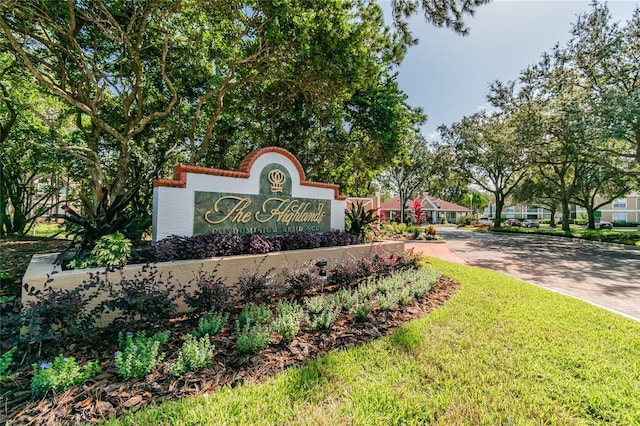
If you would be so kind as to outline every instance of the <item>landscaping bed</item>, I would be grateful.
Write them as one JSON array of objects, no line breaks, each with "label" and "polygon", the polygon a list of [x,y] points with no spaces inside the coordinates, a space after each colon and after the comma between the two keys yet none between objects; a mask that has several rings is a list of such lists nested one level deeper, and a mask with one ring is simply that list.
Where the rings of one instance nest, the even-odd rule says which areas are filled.
[{"label": "landscaping bed", "polygon": [[[212,392],[223,386],[263,380],[284,369],[299,365],[329,352],[362,344],[391,333],[405,322],[423,315],[446,301],[456,290],[457,284],[436,274],[428,290],[419,296],[406,297],[398,306],[389,306],[389,297],[381,290],[373,294],[364,311],[358,308],[359,300],[352,309],[341,308],[334,322],[319,328],[316,323],[321,314],[312,313],[298,319],[299,329],[293,337],[285,338],[283,332],[272,331],[266,346],[247,349],[241,347],[239,337],[241,330],[233,320],[241,317],[243,308],[255,301],[278,313],[278,301],[290,300],[304,307],[308,299],[338,300],[338,294],[357,294],[357,289],[372,287],[363,268],[379,280],[397,270],[408,269],[405,273],[412,273],[416,258],[409,254],[401,256],[371,251],[368,259],[344,261],[330,270],[328,280],[317,282],[317,267],[313,264],[304,271],[295,268],[288,273],[297,277],[313,277],[308,284],[275,293],[261,281],[267,274],[256,271],[244,277],[245,284],[241,289],[242,302],[229,300],[220,310],[229,314],[229,320],[221,330],[207,338],[207,344],[213,345],[213,355],[207,362],[207,366],[172,375],[179,354],[207,314],[204,310],[151,323],[142,321],[119,323],[119,330],[144,330],[150,334],[171,332],[159,350],[166,357],[147,374],[124,378],[115,352],[124,351],[116,329],[102,329],[89,334],[56,335],[48,325],[60,316],[68,316],[71,306],[59,297],[41,305],[45,310],[35,310],[35,323],[29,323],[28,332],[36,331],[26,345],[24,339],[9,366],[0,366],[0,421],[15,424],[49,424],[93,422],[117,416],[127,411],[134,411],[153,402]],[[79,385],[50,390],[47,383],[34,387],[34,378],[42,373],[54,370],[55,358],[61,363],[71,359],[81,368],[94,363],[98,372]],[[3,334],[16,324],[5,321],[11,317],[6,303],[3,307]],[[12,251],[13,263],[23,265],[24,261]],[[73,329],[78,323],[61,322],[61,326]],[[22,252],[28,259],[33,251],[33,247]],[[407,288],[415,280],[404,278]],[[14,336],[6,344],[21,341]],[[207,283],[221,283],[212,277]],[[2,247],[4,257],[9,253]],[[4,355],[10,346],[3,349]]]},{"label": "landscaping bed", "polygon": [[[228,325],[210,339],[216,349],[212,365],[177,377],[171,377],[168,373],[168,364],[162,363],[148,376],[124,381],[117,373],[113,361],[113,340],[100,333],[84,346],[70,345],[64,355],[74,356],[80,365],[90,359],[99,359],[102,373],[84,383],[40,400],[30,400],[32,395],[29,386],[31,368],[28,364],[21,367],[15,380],[2,388],[3,399],[1,421],[10,421],[14,424],[51,424],[85,422],[93,422],[120,415],[126,411],[135,411],[152,402],[212,392],[226,385],[233,385],[247,381],[261,381],[287,368],[302,365],[308,360],[321,356],[329,352],[362,344],[393,332],[404,323],[421,316],[446,302],[458,287],[457,283],[441,276],[435,286],[423,296],[393,310],[374,309],[361,321],[354,321],[354,315],[343,312],[328,330],[313,330],[304,320],[298,334],[289,343],[276,335],[269,347],[255,353],[239,354],[232,326]],[[185,337],[195,326],[193,319],[180,318],[171,321],[168,325],[171,335],[162,352],[173,354],[178,351]],[[325,292],[330,293],[336,288],[326,288]]]}]

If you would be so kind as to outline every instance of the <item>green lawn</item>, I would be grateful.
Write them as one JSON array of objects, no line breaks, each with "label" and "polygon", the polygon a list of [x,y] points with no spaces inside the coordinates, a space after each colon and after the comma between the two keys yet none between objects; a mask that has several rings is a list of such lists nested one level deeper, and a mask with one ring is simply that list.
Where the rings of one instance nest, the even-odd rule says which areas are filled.
[{"label": "green lawn", "polygon": [[50,237],[55,235],[64,237],[64,226],[54,223],[40,223],[35,226],[35,231],[32,236],[41,237]]},{"label": "green lawn", "polygon": [[640,246],[640,231],[597,230],[589,230],[582,227],[574,227],[569,231],[563,231],[560,229],[538,228],[505,227],[494,228],[493,232],[527,233],[531,233],[583,239],[595,241],[607,242],[631,245]]},{"label": "green lawn", "polygon": [[181,400],[146,409],[109,424],[317,424],[324,425],[347,424],[375,425],[432,423],[437,424],[640,424],[640,323],[628,319],[571,298],[547,291],[488,270],[432,260],[445,274],[461,282],[462,288],[446,305],[423,318],[407,324],[395,334],[358,348],[343,351],[309,362],[306,367],[287,371],[262,384],[248,384],[234,388],[225,388],[209,396]]}]

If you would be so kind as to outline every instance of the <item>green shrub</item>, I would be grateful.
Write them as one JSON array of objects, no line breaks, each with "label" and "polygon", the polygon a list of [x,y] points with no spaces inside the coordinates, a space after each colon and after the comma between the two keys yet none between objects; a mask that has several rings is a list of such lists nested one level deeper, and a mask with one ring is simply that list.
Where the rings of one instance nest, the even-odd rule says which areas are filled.
[{"label": "green shrub", "polygon": [[61,354],[54,359],[53,363],[49,363],[33,364],[33,377],[31,383],[31,388],[35,396],[39,396],[45,393],[49,390],[57,391],[65,389],[73,385],[82,383],[100,373],[101,369],[97,361],[88,362],[82,370],[73,357],[66,358]]},{"label": "green shrub", "polygon": [[378,283],[373,279],[368,279],[358,285],[357,292],[359,301],[366,301],[370,299],[378,290]]},{"label": "green shrub", "polygon": [[168,341],[169,331],[156,333],[153,337],[146,337],[146,333],[140,332],[135,334],[129,333],[123,334],[119,332],[118,341],[119,339],[120,351],[115,352],[115,364],[118,374],[127,380],[133,377],[139,377],[144,376],[150,373],[164,357],[164,354],[158,354],[159,347]]},{"label": "green shrub", "polygon": [[214,335],[220,331],[226,324],[228,322],[229,314],[227,313],[207,312],[199,319],[198,328],[192,333],[198,336]]},{"label": "green shrub", "polygon": [[271,329],[266,325],[255,323],[253,325],[251,321],[246,322],[241,326],[240,320],[236,320],[237,347],[240,353],[254,353],[267,347],[271,341]]},{"label": "green shrub", "polygon": [[0,358],[0,383],[4,383],[14,379],[16,376],[16,374],[9,374],[9,368],[12,362],[13,358],[13,354],[17,351],[17,347],[14,346],[3,354]]},{"label": "green shrub", "polygon": [[270,323],[273,319],[273,314],[269,308],[263,305],[258,305],[253,303],[249,303],[243,307],[238,317],[238,321],[243,325],[248,323],[255,324],[259,324],[266,325]]},{"label": "green shrub", "polygon": [[441,221],[440,219],[441,224],[448,224],[448,220],[446,215],[442,215],[444,216],[441,216]]},{"label": "green shrub", "polygon": [[131,241],[125,237],[121,232],[102,236],[96,242],[88,257],[82,260],[77,258],[72,261],[66,266],[71,269],[82,269],[96,267],[119,266],[127,263],[131,256]]},{"label": "green shrub", "polygon": [[329,329],[334,324],[338,317],[341,311],[341,307],[333,302],[329,300],[325,305],[325,307],[318,314],[310,315],[307,320],[309,324],[313,330]]},{"label": "green shrub", "polygon": [[310,314],[318,314],[324,310],[329,301],[325,296],[316,296],[308,298],[304,299],[305,306],[307,310]]},{"label": "green shrub", "polygon": [[434,287],[440,277],[440,272],[433,268],[421,268],[413,273],[413,277],[410,277],[409,288],[415,298],[419,298],[423,296]]},{"label": "green shrub", "polygon": [[303,310],[296,301],[279,300],[277,307],[277,315],[271,326],[273,331],[280,334],[285,341],[291,341],[299,331],[300,327],[300,322],[304,314]]},{"label": "green shrub", "polygon": [[354,316],[354,321],[358,322],[362,322],[366,320],[368,315],[372,309],[372,305],[370,301],[358,301],[351,307],[350,311]]},{"label": "green shrub", "polygon": [[214,353],[214,347],[211,343],[208,335],[205,335],[198,339],[192,335],[188,334],[181,348],[179,349],[177,359],[174,363],[169,365],[168,369],[170,376],[178,376],[190,371],[205,367],[211,364]]},{"label": "green shrub", "polygon": [[342,289],[337,292],[333,295],[333,299],[337,305],[341,306],[342,309],[348,312],[358,301],[358,295],[348,289]]},{"label": "green shrub", "polygon": [[390,291],[378,294],[377,299],[379,305],[381,309],[390,311],[395,310],[398,306],[399,302],[398,301],[398,296],[397,291]]}]

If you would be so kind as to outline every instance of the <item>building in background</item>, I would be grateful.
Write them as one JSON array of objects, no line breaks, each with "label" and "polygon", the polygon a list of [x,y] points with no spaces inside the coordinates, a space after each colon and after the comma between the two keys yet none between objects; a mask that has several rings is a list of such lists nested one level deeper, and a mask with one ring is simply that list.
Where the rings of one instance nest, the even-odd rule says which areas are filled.
[{"label": "building in background", "polygon": [[[423,206],[422,211],[424,214],[427,223],[441,223],[445,216],[448,223],[456,223],[460,217],[471,213],[469,208],[431,196],[426,192],[420,197]],[[396,220],[400,214],[400,196],[395,196],[381,203],[380,209],[385,212],[385,216],[384,220]],[[404,208],[405,214],[405,218],[412,217],[412,210],[410,206],[412,199],[406,201]]]}]

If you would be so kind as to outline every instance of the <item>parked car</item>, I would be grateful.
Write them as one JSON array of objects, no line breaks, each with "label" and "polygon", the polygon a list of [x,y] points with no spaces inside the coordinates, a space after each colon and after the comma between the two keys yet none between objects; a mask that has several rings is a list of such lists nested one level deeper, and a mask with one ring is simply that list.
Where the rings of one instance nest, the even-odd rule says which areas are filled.
[{"label": "parked car", "polygon": [[507,219],[504,223],[505,226],[521,226],[522,224],[519,220],[515,219]]},{"label": "parked car", "polygon": [[522,226],[526,228],[538,228],[540,227],[540,223],[536,221],[530,220],[526,220],[522,222],[521,225]]},{"label": "parked car", "polygon": [[596,229],[612,229],[613,227],[612,223],[607,221],[600,221],[600,222],[595,224]]}]

